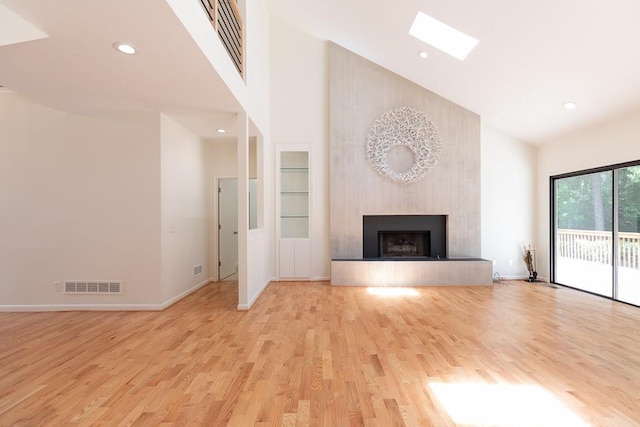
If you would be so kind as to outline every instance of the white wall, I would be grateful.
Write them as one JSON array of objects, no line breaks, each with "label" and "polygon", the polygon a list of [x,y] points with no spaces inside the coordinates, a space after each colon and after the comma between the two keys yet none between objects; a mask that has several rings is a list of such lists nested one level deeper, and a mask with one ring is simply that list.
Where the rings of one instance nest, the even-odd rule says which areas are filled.
[{"label": "white wall", "polygon": [[[169,301],[209,281],[211,275],[209,246],[210,242],[210,209],[211,187],[208,168],[209,161],[208,144],[166,116],[161,115],[161,170],[162,282],[163,301]],[[202,264],[202,274],[194,276],[193,267]]]},{"label": "white wall", "polygon": [[528,278],[528,272],[523,259],[525,245],[536,244],[536,235],[535,231],[537,212],[536,172],[537,148],[510,137],[494,128],[486,122],[482,122],[481,137],[481,191],[482,243],[481,247],[482,258],[494,261],[493,271],[506,278]]},{"label": "white wall", "polygon": [[[279,20],[273,18],[270,25],[271,47],[271,140],[273,144],[302,144],[311,146],[310,168],[311,172],[311,203],[312,213],[310,234],[311,244],[311,275],[315,278],[328,278],[330,274],[329,231],[329,186],[328,145],[328,60],[327,43],[312,37]],[[271,164],[275,163],[273,149],[269,154]]]},{"label": "white wall", "polygon": [[[262,139],[260,148],[255,137],[251,137],[249,147],[249,177],[256,177],[260,175],[259,166],[262,165],[263,182],[262,187],[264,204],[262,209],[263,219],[257,223],[262,224],[261,228],[248,231],[247,237],[248,241],[247,250],[248,267],[247,276],[247,300],[239,303],[239,309],[248,309],[257,298],[263,289],[275,276],[274,233],[274,216],[273,167],[265,167],[265,163],[273,161],[271,155],[264,159],[264,153],[271,153],[272,149],[268,140]],[[209,141],[210,149],[210,180],[214,186],[220,178],[238,178],[237,149],[236,139],[226,138]],[[217,261],[218,257],[217,238],[217,231],[214,227],[213,233],[212,258],[214,262],[212,266],[212,276],[217,279]],[[218,211],[217,197],[212,202],[212,223],[217,224]]]},{"label": "white wall", "polygon": [[[314,214],[312,233],[312,275],[328,277],[330,266],[329,243],[329,196],[328,189],[329,183],[327,149],[328,145],[328,77],[327,44],[273,17],[271,23],[271,138],[274,144],[311,144],[313,152],[311,161],[313,170],[312,206]],[[536,241],[536,148],[500,133],[486,123],[482,123],[481,193],[482,225],[482,257],[496,261],[495,271],[506,277],[527,277],[528,273],[521,257],[522,245]]]},{"label": "white wall", "polygon": [[274,164],[266,153],[272,153],[273,149],[268,138],[261,138],[255,146],[256,166],[256,177],[262,176],[262,180],[258,179],[257,185],[259,190],[258,198],[262,197],[262,209],[258,208],[258,219],[257,224],[259,228],[248,231],[248,247],[247,256],[249,265],[247,285],[248,299],[246,303],[240,302],[239,309],[250,308],[269,283],[275,279],[275,203],[275,198],[273,189],[274,175],[273,177]]},{"label": "white wall", "polygon": [[[259,132],[262,147],[257,149],[256,175],[262,174],[263,182],[257,185],[263,189],[262,219],[258,219],[258,224],[261,228],[250,230],[247,235],[247,258],[248,262],[247,279],[247,301],[239,301],[239,309],[248,308],[252,305],[275,275],[275,264],[274,249],[275,245],[274,194],[272,185],[274,164],[269,156],[260,153],[272,153],[270,105],[271,90],[270,82],[271,70],[270,15],[265,1],[252,1],[247,3],[246,12],[246,34],[247,45],[246,49],[247,63],[246,82],[248,90],[248,107],[249,119]],[[249,176],[253,175],[252,168],[249,164]]]},{"label": "white wall", "polygon": [[248,99],[245,107],[249,115],[250,119],[264,137],[268,139],[270,132],[270,30],[270,21],[269,12],[265,1],[247,1],[245,24],[246,24],[246,63],[246,73],[245,77]]},{"label": "white wall", "polygon": [[211,161],[211,175],[216,178],[237,178],[237,145],[235,139],[231,138],[227,138],[208,141],[211,147],[210,151]]},{"label": "white wall", "polygon": [[202,6],[199,1],[165,0],[182,23],[211,64],[216,73],[212,78],[220,79],[229,90],[240,106],[239,110],[243,109],[263,135],[267,136],[269,131],[269,14],[266,3],[262,1],[248,1],[241,3],[241,9],[244,14],[243,21],[245,26],[244,53],[244,79],[238,73],[222,43],[217,36]]},{"label": "white wall", "polygon": [[237,178],[237,144],[235,138],[223,138],[209,141],[210,170],[210,176],[209,180],[213,193],[211,196],[211,223],[213,227],[211,235],[211,277],[216,281],[219,277],[218,270],[218,262],[219,258],[218,249],[218,232],[216,224],[218,224],[218,198],[215,190],[218,184],[218,180],[222,178]]},{"label": "white wall", "polygon": [[549,194],[550,176],[631,161],[640,160],[640,110],[636,110],[603,123],[595,124],[591,127],[557,139],[539,148],[538,161],[538,207],[538,218],[537,229],[539,245],[538,258],[538,265],[539,273],[544,277],[549,278],[550,274],[549,267],[550,254],[549,243],[550,229]]},{"label": "white wall", "polygon": [[[132,116],[122,120],[93,118],[56,111],[32,102],[12,92],[0,89],[0,306],[11,305],[41,306],[56,305],[60,307],[97,304],[140,305],[161,303],[160,278],[160,181],[159,119],[158,115]],[[66,295],[62,292],[54,292],[53,281],[96,279],[123,280],[124,293],[119,296]]]},{"label": "white wall", "polygon": [[[216,36],[200,4],[196,1],[166,0],[176,15],[180,19],[211,64],[217,75],[211,77],[222,80],[238,103],[238,114],[245,114],[265,141],[269,141],[270,125],[269,109],[270,105],[270,72],[269,13],[265,2],[240,2],[245,28],[244,53],[244,79],[238,74],[220,41]],[[239,285],[241,305],[245,306],[258,295],[252,295],[253,290],[264,288],[259,284],[268,281],[271,268],[266,268],[251,261],[245,249],[250,247],[257,248],[264,252],[273,250],[273,223],[265,220],[266,233],[270,236],[254,241],[250,234],[240,233],[239,241],[240,263]],[[239,176],[238,187],[242,191],[248,187],[248,176]],[[270,175],[274,164],[266,162],[262,165],[266,175]],[[265,212],[270,212],[274,209],[265,203]],[[248,258],[248,266],[243,266],[241,261]],[[256,283],[244,282],[248,280],[256,280]],[[239,217],[244,216],[244,212],[239,212]],[[271,205],[271,200],[265,198]]]}]

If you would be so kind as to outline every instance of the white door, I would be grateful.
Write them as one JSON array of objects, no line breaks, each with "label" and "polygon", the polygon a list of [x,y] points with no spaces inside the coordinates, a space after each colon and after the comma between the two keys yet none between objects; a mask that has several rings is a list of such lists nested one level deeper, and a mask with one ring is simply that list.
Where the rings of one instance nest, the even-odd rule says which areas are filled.
[{"label": "white door", "polygon": [[218,179],[218,236],[219,280],[223,280],[237,273],[238,257],[238,237],[237,218],[238,220],[237,178]]}]

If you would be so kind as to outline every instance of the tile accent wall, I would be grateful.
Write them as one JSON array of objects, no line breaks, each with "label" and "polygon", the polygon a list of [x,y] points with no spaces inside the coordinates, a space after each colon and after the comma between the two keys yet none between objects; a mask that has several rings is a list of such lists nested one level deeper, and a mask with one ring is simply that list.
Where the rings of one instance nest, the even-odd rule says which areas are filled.
[{"label": "tile accent wall", "polygon": [[[333,43],[329,43],[330,213],[331,259],[346,259],[363,258],[363,216],[403,214],[426,215],[448,215],[448,257],[479,257],[481,249],[480,229],[480,117],[473,113]],[[420,181],[409,185],[393,182],[378,174],[368,162],[365,153],[365,145],[371,124],[381,114],[389,110],[406,106],[422,110],[439,128],[443,142],[441,156],[437,167]]]}]

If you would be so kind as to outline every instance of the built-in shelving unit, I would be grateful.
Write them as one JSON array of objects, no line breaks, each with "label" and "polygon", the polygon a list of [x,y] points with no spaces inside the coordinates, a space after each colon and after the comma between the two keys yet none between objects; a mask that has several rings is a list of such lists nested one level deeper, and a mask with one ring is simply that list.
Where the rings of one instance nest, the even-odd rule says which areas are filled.
[{"label": "built-in shelving unit", "polygon": [[309,181],[308,152],[281,152],[281,166],[280,170],[281,178],[280,198],[281,202],[281,209],[280,213],[281,225],[281,238],[309,238]]},{"label": "built-in shelving unit", "polygon": [[309,149],[291,149],[291,147],[279,147],[277,151],[278,175],[278,183],[279,248],[279,278],[309,278],[309,255],[310,205],[309,192],[310,188],[309,171]]}]

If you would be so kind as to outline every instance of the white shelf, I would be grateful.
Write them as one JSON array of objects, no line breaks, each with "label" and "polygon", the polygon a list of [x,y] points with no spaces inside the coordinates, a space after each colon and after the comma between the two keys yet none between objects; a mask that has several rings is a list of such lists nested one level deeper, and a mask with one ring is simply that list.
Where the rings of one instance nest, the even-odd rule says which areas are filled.
[{"label": "white shelf", "polygon": [[303,217],[281,217],[281,238],[308,238],[309,236],[308,232],[309,228],[309,219],[307,215]]}]

